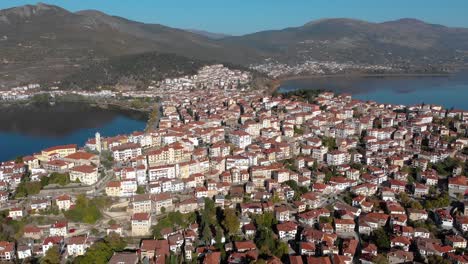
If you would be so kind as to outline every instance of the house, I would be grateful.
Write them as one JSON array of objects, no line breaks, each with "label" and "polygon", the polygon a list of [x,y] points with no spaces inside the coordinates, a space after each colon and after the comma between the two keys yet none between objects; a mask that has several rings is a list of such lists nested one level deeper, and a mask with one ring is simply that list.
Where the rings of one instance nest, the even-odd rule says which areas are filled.
[{"label": "house", "polygon": [[85,165],[87,164],[83,165],[76,166],[70,169],[70,181],[74,182],[78,181],[87,185],[91,185],[95,184],[98,180],[98,168],[93,165]]},{"label": "house", "polygon": [[41,163],[43,168],[47,171],[53,173],[53,172],[62,173],[66,173],[73,164],[59,159],[52,159],[54,160],[47,161],[43,163]]},{"label": "house", "polygon": [[391,239],[391,247],[397,247],[401,248],[405,251],[408,251],[409,249],[410,244],[411,246],[411,241],[407,237],[401,236],[396,236],[392,238]]},{"label": "house", "polygon": [[234,246],[237,252],[245,252],[250,251],[258,249],[257,248],[254,242],[250,240],[246,241],[236,241],[234,242]]},{"label": "house", "polygon": [[21,208],[13,208],[9,210],[9,212],[8,217],[9,217],[15,220],[20,219],[24,216],[24,210]]},{"label": "house", "polygon": [[109,264],[135,264],[139,263],[138,253],[126,252],[114,252],[113,256],[111,258],[108,263]]},{"label": "house", "polygon": [[414,256],[412,252],[408,252],[403,250],[391,250],[387,255],[388,262],[392,264],[396,264],[411,263],[413,262]]},{"label": "house", "polygon": [[414,221],[424,221],[428,219],[428,214],[424,209],[420,209],[408,208],[407,211],[409,219],[409,220]]},{"label": "house", "polygon": [[342,249],[342,254],[345,256],[353,258],[356,253],[356,252],[359,242],[357,239],[351,238],[353,239],[347,239],[343,240]]},{"label": "house", "polygon": [[350,219],[334,219],[334,223],[335,231],[338,235],[348,235],[352,233],[354,233],[355,225],[355,224],[354,220]]},{"label": "house", "polygon": [[259,214],[263,213],[263,209],[261,203],[242,203],[241,206],[241,212],[243,215],[247,215],[249,213],[255,214]]},{"label": "house", "polygon": [[51,201],[47,199],[40,199],[38,200],[32,200],[30,205],[30,209],[36,211],[47,210],[51,205]]},{"label": "house", "polygon": [[248,223],[250,224],[243,225],[242,230],[247,237],[253,237],[255,234],[257,230],[256,229],[255,225],[252,223]]},{"label": "house", "polygon": [[231,143],[235,145],[237,147],[243,149],[252,143],[252,140],[251,135],[244,131],[240,130],[235,130],[237,131],[234,131],[229,135],[229,139]]},{"label": "house", "polygon": [[299,222],[306,225],[313,226],[314,224],[319,222],[320,217],[328,217],[330,216],[330,212],[328,209],[324,208],[319,208],[321,209],[316,209],[301,213],[297,216]]},{"label": "house", "polygon": [[335,150],[328,152],[326,155],[326,161],[328,165],[333,166],[337,166],[342,165],[348,162],[349,161],[348,154],[348,153],[342,151],[336,150]]},{"label": "house", "polygon": [[0,261],[10,261],[14,260],[16,255],[15,252],[15,245],[13,242],[1,241],[0,242]]},{"label": "house", "polygon": [[426,185],[419,183],[415,182],[413,188],[413,192],[414,196],[420,198],[425,196],[429,194],[429,187]]},{"label": "house", "polygon": [[64,244],[64,240],[62,236],[51,236],[46,238],[45,238],[42,244],[42,254],[45,255],[49,249],[55,246],[59,249],[60,253],[63,249]]},{"label": "house", "polygon": [[[290,255],[289,258],[289,263],[294,264],[303,264],[303,263],[301,255],[295,255],[297,256]],[[280,259],[278,263],[283,263],[280,261]]]},{"label": "house", "polygon": [[134,213],[131,219],[131,232],[132,236],[146,236],[151,234],[151,215],[148,213]]},{"label": "house", "polygon": [[395,193],[397,193],[404,192],[406,188],[406,183],[404,181],[392,179],[389,181],[390,187]]},{"label": "house", "polygon": [[316,257],[312,256],[308,256],[307,259],[307,264],[332,264],[332,263],[329,256]]},{"label": "house", "polygon": [[377,247],[375,244],[371,243],[367,244],[362,246],[362,254],[368,254],[372,256],[377,256],[378,252]]},{"label": "house", "polygon": [[69,210],[72,205],[72,200],[70,196],[65,194],[57,197],[56,198],[56,203],[59,210],[65,210],[65,211]]},{"label": "house", "polygon": [[320,204],[321,200],[319,195],[313,192],[308,192],[301,195],[301,201],[305,203],[310,208],[318,208]]},{"label": "house", "polygon": [[125,143],[112,148],[113,157],[115,161],[126,161],[137,157],[141,155],[142,153],[142,149],[140,145],[141,144],[134,143],[128,142],[130,143]]},{"label": "house", "polygon": [[109,234],[114,233],[120,236],[124,235],[123,234],[123,230],[121,225],[117,224],[115,224],[111,225],[111,226],[107,228],[106,233],[107,231],[107,235],[111,235]]},{"label": "house", "polygon": [[167,193],[161,193],[159,194],[154,194],[152,197],[154,205],[154,209],[156,213],[156,214],[160,214],[164,207],[165,210],[172,210],[173,208],[173,203],[172,199],[171,194]]},{"label": "house", "polygon": [[453,226],[453,218],[448,210],[440,209],[439,209],[435,211],[435,216],[437,223],[438,223],[444,228],[452,228]]},{"label": "house", "polygon": [[41,229],[35,226],[31,225],[28,225],[24,227],[23,232],[23,237],[25,238],[36,239],[34,240],[40,239],[43,233]]},{"label": "house", "polygon": [[88,237],[86,236],[76,236],[68,239],[67,244],[67,252],[69,256],[74,256],[72,257],[80,256],[85,254],[86,250],[90,245],[88,243]]},{"label": "house", "polygon": [[94,164],[95,165],[100,165],[99,156],[94,154],[82,151],[78,151],[74,153],[64,157],[63,159],[68,162],[70,162],[76,165],[76,166],[83,165],[90,165]]},{"label": "house", "polygon": [[450,236],[446,236],[445,239],[448,245],[452,246],[454,248],[460,248],[465,249],[467,246],[467,241],[464,237],[457,235],[448,235]]},{"label": "house", "polygon": [[458,197],[458,195],[466,195],[468,192],[468,184],[466,176],[458,176],[454,177],[450,177],[448,180],[448,185],[449,195],[453,197]]},{"label": "house", "polygon": [[168,240],[159,240],[147,239],[143,239],[141,242],[140,246],[141,256],[142,261],[145,260],[151,260],[155,258],[164,260],[165,256],[169,256],[170,253]]},{"label": "house", "polygon": [[297,224],[293,222],[289,221],[275,225],[278,232],[279,238],[285,240],[293,240],[296,238],[297,230]]},{"label": "house", "polygon": [[456,219],[456,227],[460,230],[464,232],[468,231],[468,216],[464,215],[466,216],[457,216]]},{"label": "house", "polygon": [[151,212],[153,208],[153,201],[151,197],[151,194],[142,194],[140,195],[136,195],[132,197],[132,202],[131,204],[133,209],[133,213],[151,213]]},{"label": "house", "polygon": [[316,253],[316,247],[315,243],[305,241],[301,241],[300,243],[299,241],[299,251],[300,255],[307,256],[314,256]]},{"label": "house", "polygon": [[414,238],[429,238],[431,233],[426,229],[421,227],[416,227],[418,228],[414,228]]},{"label": "house", "polygon": [[293,204],[297,211],[298,212],[300,213],[305,211],[306,209],[306,204],[304,202],[300,201],[293,201]]},{"label": "house", "polygon": [[207,253],[206,253],[204,258],[203,260],[203,264],[219,264],[221,259],[221,252],[215,252],[211,251]]},{"label": "house", "polygon": [[40,160],[42,162],[46,162],[56,157],[63,158],[76,152],[77,146],[76,144],[71,144],[67,145],[64,145],[51,147],[43,150],[41,151],[40,155],[36,156],[36,158]]},{"label": "house", "polygon": [[68,234],[68,222],[64,221],[57,221],[50,227],[49,231],[49,235],[52,236],[59,237],[57,236],[64,237]]},{"label": "house", "polygon": [[279,206],[274,209],[275,213],[276,220],[280,222],[289,221],[290,219],[290,214],[289,209],[285,206]]},{"label": "house", "polygon": [[119,181],[111,181],[107,183],[105,190],[107,196],[112,197],[120,197],[122,194],[121,182]]},{"label": "house", "polygon": [[32,257],[32,251],[30,246],[24,245],[18,245],[17,250],[16,249],[17,255],[19,260],[23,260],[27,258]]}]

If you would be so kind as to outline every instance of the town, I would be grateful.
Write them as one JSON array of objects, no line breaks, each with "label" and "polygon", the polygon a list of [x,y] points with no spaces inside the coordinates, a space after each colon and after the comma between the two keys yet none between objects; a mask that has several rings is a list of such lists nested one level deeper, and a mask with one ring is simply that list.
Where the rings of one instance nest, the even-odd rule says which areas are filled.
[{"label": "town", "polygon": [[52,86],[47,89],[41,89],[41,85],[36,83],[0,90],[0,101],[8,102],[25,101],[29,100],[35,96],[42,94],[47,94],[51,96],[56,97],[67,95],[76,95],[99,100],[113,98],[151,98],[176,92],[183,92],[188,90],[199,89],[215,86],[223,90],[250,88],[249,84],[252,80],[252,75],[249,71],[232,70],[221,64],[215,64],[201,67],[196,74],[173,78],[167,78],[161,81],[151,81],[151,83],[145,90],[123,89],[116,89],[112,90],[106,89],[98,89],[94,91],[76,90],[72,90],[64,89],[58,85]]},{"label": "town", "polygon": [[[270,263],[314,264],[387,263],[467,263],[468,211],[468,112],[426,104],[412,106],[392,105],[355,100],[350,95],[311,91],[273,95],[266,91],[247,87],[251,75],[240,71],[231,71],[219,64],[202,69],[195,77],[172,78],[156,84],[153,90],[163,93],[158,107],[160,118],[155,126],[129,135],[106,137],[98,133],[83,146],[71,145],[53,146],[27,156],[0,163],[0,196],[2,224],[0,230],[0,261],[26,261],[39,260],[43,263],[203,263]],[[18,96],[38,88],[34,86],[15,90]],[[155,95],[151,90],[143,92]]]},{"label": "town", "polygon": [[371,65],[359,64],[350,62],[346,63],[342,63],[333,61],[321,61],[307,60],[304,62],[291,65],[280,63],[270,59],[268,59],[262,63],[249,66],[252,69],[268,75],[273,78],[278,78],[291,76],[310,75],[339,74],[356,72],[365,73],[402,73],[403,71],[399,65]]}]

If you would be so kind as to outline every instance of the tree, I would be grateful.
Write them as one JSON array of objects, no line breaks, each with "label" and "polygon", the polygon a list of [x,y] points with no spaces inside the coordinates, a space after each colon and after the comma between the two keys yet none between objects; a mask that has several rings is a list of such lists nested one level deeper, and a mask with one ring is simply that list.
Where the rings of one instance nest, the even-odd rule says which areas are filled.
[{"label": "tree", "polygon": [[273,249],[273,254],[278,257],[281,258],[283,255],[288,254],[289,250],[288,244],[279,240],[276,240],[275,247],[274,251]]},{"label": "tree", "polygon": [[18,198],[22,197],[26,197],[30,195],[34,195],[39,193],[42,188],[42,186],[40,182],[30,182],[26,180],[20,183],[17,188],[16,191],[15,197]]},{"label": "tree", "polygon": [[257,234],[255,240],[255,242],[261,253],[264,254],[268,255],[272,254],[272,250],[275,246],[275,241],[272,230],[273,229],[262,226],[257,230]]},{"label": "tree", "polygon": [[271,201],[274,205],[275,204],[281,202],[281,200],[279,196],[275,193],[272,198]]},{"label": "tree", "polygon": [[333,222],[333,218],[325,216],[320,216],[319,219],[319,223],[324,224],[322,223],[327,223],[331,224]]},{"label": "tree", "polygon": [[389,262],[386,256],[381,254],[379,254],[373,258],[373,262],[376,264],[388,264]]},{"label": "tree", "polygon": [[127,245],[127,244],[126,240],[115,233],[111,233],[106,237],[104,239],[105,243],[114,251],[123,251]]},{"label": "tree", "polygon": [[217,249],[220,250],[223,248],[222,237],[223,239],[223,232],[220,226],[218,224],[215,229],[215,241]]},{"label": "tree", "polygon": [[337,148],[336,142],[335,138],[331,137],[323,137],[322,140],[322,145],[323,145],[329,149],[330,150],[338,149]]},{"label": "tree", "polygon": [[52,246],[54,247],[49,248],[46,253],[44,257],[41,259],[40,263],[43,264],[60,264],[60,257],[59,248],[56,246]]},{"label": "tree", "polygon": [[410,206],[412,209],[416,209],[420,210],[423,209],[423,206],[421,205],[422,204],[416,201],[412,201],[410,205]]},{"label": "tree", "polygon": [[428,263],[431,264],[448,264],[453,263],[447,259],[446,259],[443,257],[435,255],[432,255],[428,257]]},{"label": "tree", "polygon": [[254,215],[253,218],[254,222],[256,223],[257,227],[262,227],[271,228],[278,223],[273,213],[271,212],[267,212],[259,215]]},{"label": "tree", "polygon": [[70,183],[69,175],[68,174],[64,174],[55,172],[49,175],[49,177],[42,177],[41,179],[41,183],[43,187],[50,184],[57,184],[63,186],[64,186]]},{"label": "tree", "polygon": [[403,206],[405,207],[409,207],[410,205],[412,200],[411,199],[407,194],[408,193],[403,192],[402,191],[399,195],[400,200]]},{"label": "tree", "polygon": [[240,223],[238,216],[236,215],[235,210],[230,208],[226,208],[223,213],[224,218],[222,223],[224,227],[227,231],[229,235],[233,235],[237,233],[239,229]]},{"label": "tree", "polygon": [[443,193],[440,195],[432,199],[428,199],[424,201],[424,208],[426,209],[430,209],[437,208],[446,207],[450,205],[450,199],[447,193]]},{"label": "tree", "polygon": [[379,228],[374,231],[372,235],[373,240],[378,248],[378,249],[382,250],[386,250],[390,249],[390,239],[387,233],[383,228]]},{"label": "tree", "polygon": [[105,206],[105,202],[98,198],[92,199],[94,200],[90,200],[84,195],[82,194],[77,196],[76,204],[74,208],[64,212],[66,218],[76,222],[82,222],[90,224],[93,224],[102,217],[102,215],[99,208]]},{"label": "tree", "polygon": [[85,254],[74,259],[72,263],[79,264],[86,264],[90,263],[101,264],[106,264],[112,256],[114,252],[124,250],[127,244],[125,240],[116,234],[112,234],[102,240],[95,243],[87,250]]},{"label": "tree", "polygon": [[206,245],[210,245],[211,243],[212,233],[210,229],[210,225],[209,224],[205,222],[201,227],[202,227],[202,235],[201,239],[204,243]]},{"label": "tree", "polygon": [[136,192],[138,194],[144,194],[145,192],[145,188],[142,186],[138,186]]},{"label": "tree", "polygon": [[23,157],[21,156],[17,156],[15,159],[15,163],[18,164],[23,163]]}]

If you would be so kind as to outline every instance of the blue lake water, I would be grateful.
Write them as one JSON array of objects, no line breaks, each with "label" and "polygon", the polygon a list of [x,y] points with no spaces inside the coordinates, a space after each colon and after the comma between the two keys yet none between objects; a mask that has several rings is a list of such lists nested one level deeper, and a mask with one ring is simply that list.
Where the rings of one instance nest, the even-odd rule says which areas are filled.
[{"label": "blue lake water", "polygon": [[141,118],[137,118],[127,114],[120,113],[115,111],[98,109],[85,107],[72,106],[66,106],[52,107],[45,109],[29,109],[15,110],[5,113],[4,111],[0,112],[0,157],[0,161],[12,159],[18,156],[29,155],[51,146],[66,144],[77,144],[82,147],[88,139],[94,137],[96,132],[100,132],[102,136],[113,136],[121,134],[128,134],[134,131],[140,131],[145,128],[146,122]]},{"label": "blue lake water", "polygon": [[336,77],[308,78],[286,81],[281,84],[279,91],[284,92],[301,89],[319,89],[328,90],[339,93],[348,93],[352,94],[354,98],[362,100],[369,100],[384,103],[411,105],[423,103],[441,105],[447,108],[451,108],[468,110],[468,72],[460,72],[460,73],[448,76],[415,76],[393,77],[379,77],[375,76],[365,77]]}]

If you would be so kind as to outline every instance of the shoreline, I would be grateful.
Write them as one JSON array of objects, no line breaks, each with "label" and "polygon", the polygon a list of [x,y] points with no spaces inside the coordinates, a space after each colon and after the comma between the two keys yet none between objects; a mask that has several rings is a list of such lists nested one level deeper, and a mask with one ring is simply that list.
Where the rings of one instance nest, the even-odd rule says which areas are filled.
[{"label": "shoreline", "polygon": [[276,93],[284,82],[288,81],[306,79],[318,79],[335,78],[333,77],[340,78],[357,78],[376,77],[380,77],[384,78],[386,77],[390,78],[407,77],[448,77],[453,75],[455,73],[426,73],[428,74],[422,73],[396,73],[394,74],[390,73],[384,74],[386,73],[380,74],[362,73],[354,73],[350,74],[336,74],[314,75],[301,75],[281,77],[273,80],[269,83],[272,87],[268,89],[270,94]]}]

